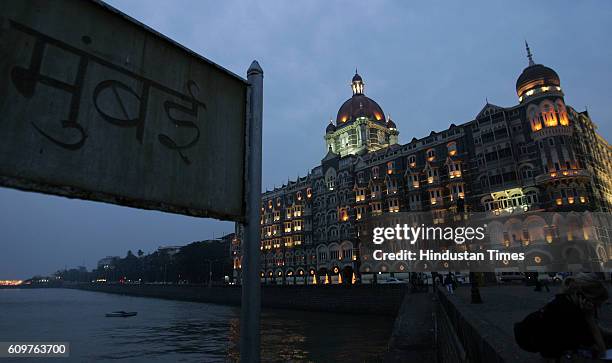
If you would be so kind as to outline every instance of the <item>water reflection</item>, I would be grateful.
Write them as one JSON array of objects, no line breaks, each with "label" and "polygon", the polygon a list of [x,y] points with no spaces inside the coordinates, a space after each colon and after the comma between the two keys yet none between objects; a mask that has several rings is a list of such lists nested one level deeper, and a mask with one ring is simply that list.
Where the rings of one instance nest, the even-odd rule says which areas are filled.
[{"label": "water reflection", "polygon": [[[217,305],[142,298],[73,290],[59,289],[0,290],[0,341],[67,341],[71,343],[71,361],[108,361],[122,359],[132,362],[171,361],[192,362],[213,362],[236,361],[239,356],[239,308]],[[393,318],[281,310],[264,310],[262,314],[262,361],[379,361],[384,353],[392,325]],[[138,316],[131,318],[105,318],[103,313],[115,310],[138,311]]]}]

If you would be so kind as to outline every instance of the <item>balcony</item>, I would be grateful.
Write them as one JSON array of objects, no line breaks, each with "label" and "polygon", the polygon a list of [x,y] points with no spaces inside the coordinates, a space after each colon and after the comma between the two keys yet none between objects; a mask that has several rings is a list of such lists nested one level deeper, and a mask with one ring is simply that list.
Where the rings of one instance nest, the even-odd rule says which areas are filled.
[{"label": "balcony", "polygon": [[568,170],[560,170],[538,175],[535,178],[536,183],[548,182],[552,181],[568,179],[573,178],[590,178],[590,173],[583,169],[572,169]]}]

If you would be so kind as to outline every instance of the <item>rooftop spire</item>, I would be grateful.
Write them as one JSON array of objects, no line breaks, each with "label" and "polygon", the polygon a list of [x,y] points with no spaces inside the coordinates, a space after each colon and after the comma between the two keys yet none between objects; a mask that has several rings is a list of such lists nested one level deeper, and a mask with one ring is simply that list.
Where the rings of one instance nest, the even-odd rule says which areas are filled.
[{"label": "rooftop spire", "polygon": [[526,40],[525,39],[525,44],[527,52],[527,56],[529,60],[529,66],[531,66],[535,65],[534,61],[533,60],[533,56],[531,52],[530,48]]},{"label": "rooftop spire", "polygon": [[353,95],[359,94],[363,94],[364,90],[364,85],[363,81],[361,77],[357,72],[357,68],[355,74],[352,79],[351,86],[353,93]]}]

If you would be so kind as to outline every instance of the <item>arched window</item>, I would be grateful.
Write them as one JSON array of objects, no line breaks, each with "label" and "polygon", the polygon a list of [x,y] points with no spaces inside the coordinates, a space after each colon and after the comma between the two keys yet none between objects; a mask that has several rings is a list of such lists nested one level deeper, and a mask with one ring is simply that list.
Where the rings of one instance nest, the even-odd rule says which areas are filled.
[{"label": "arched window", "polygon": [[457,151],[457,145],[454,141],[447,144],[448,155],[451,156],[452,156],[456,155]]},{"label": "arched window", "polygon": [[486,211],[490,211],[494,209],[493,201],[491,197],[485,197],[482,201],[483,206],[485,210]]},{"label": "arched window", "polygon": [[542,117],[544,121],[544,125],[547,127],[552,127],[557,126],[558,122],[556,113],[553,105],[550,101],[546,100],[541,103],[540,108]]},{"label": "arched window", "polygon": [[415,155],[411,155],[409,156],[408,157],[408,165],[412,168],[416,167],[416,157]]},{"label": "arched window", "polygon": [[557,99],[555,102],[555,107],[557,111],[558,116],[560,125],[564,126],[568,126],[569,125],[569,121],[566,107],[561,99]]},{"label": "arched window", "polygon": [[540,119],[540,115],[536,106],[532,105],[530,105],[528,112],[528,118],[530,122],[531,128],[533,132],[538,131],[542,129],[542,123]]},{"label": "arched window", "polygon": [[427,160],[431,162],[431,161],[435,160],[435,151],[433,148],[426,150]]},{"label": "arched window", "polygon": [[329,168],[326,173],[325,177],[325,181],[326,185],[329,190],[334,190],[334,189],[336,182],[336,173],[335,169],[331,168]]},{"label": "arched window", "polygon": [[526,166],[521,169],[521,175],[522,179],[528,179],[533,178],[534,174],[533,172],[533,168],[530,166]]},{"label": "arched window", "polygon": [[533,191],[529,191],[526,193],[525,194],[524,198],[527,205],[533,205],[538,203],[538,196],[537,192],[532,190]]}]

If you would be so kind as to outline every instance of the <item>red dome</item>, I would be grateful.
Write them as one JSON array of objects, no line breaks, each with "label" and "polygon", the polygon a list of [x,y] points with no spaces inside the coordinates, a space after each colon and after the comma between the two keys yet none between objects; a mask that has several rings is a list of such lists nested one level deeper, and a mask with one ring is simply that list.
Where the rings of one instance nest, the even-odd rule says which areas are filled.
[{"label": "red dome", "polygon": [[337,127],[341,127],[356,120],[359,117],[365,117],[383,124],[386,122],[383,110],[375,101],[362,94],[355,94],[343,104],[338,111],[336,122]]}]

